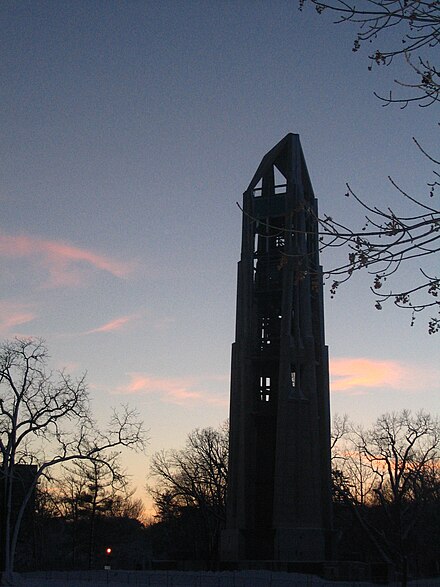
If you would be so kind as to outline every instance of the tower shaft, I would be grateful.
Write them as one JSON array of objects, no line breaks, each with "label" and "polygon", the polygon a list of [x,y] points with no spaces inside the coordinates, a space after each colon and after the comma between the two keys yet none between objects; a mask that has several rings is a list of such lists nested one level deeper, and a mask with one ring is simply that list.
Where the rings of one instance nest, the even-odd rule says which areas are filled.
[{"label": "tower shaft", "polygon": [[328,358],[324,337],[322,273],[319,265],[317,207],[298,136],[289,133],[263,159],[243,198],[242,252],[238,268],[236,338],[232,350],[230,423],[230,452],[227,525],[222,538],[222,557],[226,560],[246,560],[315,561],[325,559],[331,527],[331,504]]}]

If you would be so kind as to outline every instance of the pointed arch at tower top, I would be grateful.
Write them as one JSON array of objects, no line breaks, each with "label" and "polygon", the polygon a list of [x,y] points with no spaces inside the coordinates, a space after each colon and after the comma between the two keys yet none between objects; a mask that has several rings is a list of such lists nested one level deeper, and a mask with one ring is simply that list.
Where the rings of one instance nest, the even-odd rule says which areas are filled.
[{"label": "pointed arch at tower top", "polygon": [[253,191],[264,178],[268,178],[273,173],[278,173],[287,182],[300,178],[305,185],[306,183],[309,191],[311,191],[311,184],[303,152],[298,134],[288,133],[285,137],[274,146],[262,159],[246,191]]}]

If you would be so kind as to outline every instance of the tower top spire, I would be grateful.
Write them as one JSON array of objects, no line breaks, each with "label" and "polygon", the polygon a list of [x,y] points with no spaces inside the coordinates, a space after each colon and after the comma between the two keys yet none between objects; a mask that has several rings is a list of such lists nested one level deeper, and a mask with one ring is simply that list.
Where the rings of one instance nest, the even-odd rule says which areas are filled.
[{"label": "tower top spire", "polygon": [[292,178],[292,174],[298,162],[306,169],[305,159],[303,153],[300,141],[299,134],[289,133],[278,142],[262,159],[246,191],[251,191],[274,165],[279,170],[281,174],[289,180]]}]

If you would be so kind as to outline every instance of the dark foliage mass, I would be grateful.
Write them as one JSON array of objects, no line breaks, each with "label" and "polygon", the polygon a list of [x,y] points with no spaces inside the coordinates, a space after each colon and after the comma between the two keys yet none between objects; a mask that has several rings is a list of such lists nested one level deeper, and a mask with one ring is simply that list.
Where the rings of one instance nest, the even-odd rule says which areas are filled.
[{"label": "dark foliage mass", "polygon": [[[156,508],[156,518],[146,527],[142,522],[142,504],[134,498],[119,468],[117,460],[112,463],[116,478],[92,465],[66,468],[60,478],[40,485],[35,499],[35,513],[27,517],[17,549],[17,568],[21,570],[101,569],[108,563],[115,569],[140,569],[172,565],[197,564],[207,569],[217,569],[219,536],[225,522],[228,447],[226,426],[216,429],[198,429],[189,434],[186,446],[180,450],[158,453],[153,457],[151,489]],[[384,580],[395,577],[405,578],[440,575],[440,428],[438,419],[423,412],[415,414],[405,411],[380,416],[370,428],[365,429],[350,423],[347,417],[335,417],[333,425],[332,440],[334,528],[335,555],[342,565],[355,563],[368,569],[373,577]],[[105,552],[107,546],[113,550],[109,557]]]},{"label": "dark foliage mass", "polygon": [[153,456],[151,468],[152,477],[157,483],[149,490],[153,496],[157,513],[157,524],[154,530],[156,555],[179,559],[205,560],[208,565],[218,560],[220,532],[224,526],[228,462],[228,426],[224,425],[218,429],[208,428],[195,430],[188,435],[185,449],[158,453]]},{"label": "dark foliage mass", "polygon": [[[21,534],[21,539],[17,547],[16,568],[20,570],[89,570],[102,569],[107,563],[115,568],[129,569],[145,568],[148,551],[145,546],[145,530],[142,522],[143,512],[142,500],[134,498],[115,455],[112,461],[112,471],[98,463],[79,463],[64,469],[59,478],[40,483],[36,494],[34,515],[30,517]],[[111,554],[106,553],[106,548],[111,548]]]},{"label": "dark foliage mass", "polygon": [[[438,419],[423,412],[414,415],[405,410],[399,413],[383,414],[370,429],[363,429],[350,423],[347,418],[335,417],[332,439],[334,527],[335,553],[339,561],[354,561],[371,569],[372,574],[380,580],[390,576],[391,571],[401,577],[434,576],[440,573],[440,430]],[[186,449],[155,454],[153,471],[158,483],[153,491],[157,513],[156,523],[148,528],[153,557],[171,560],[203,560],[212,567],[218,562],[218,536],[224,525],[224,502],[222,497],[220,509],[212,488],[220,486],[223,497],[227,476],[227,439],[224,429],[217,430],[195,430],[189,437]],[[213,446],[223,446],[223,451],[211,450]],[[223,470],[221,477],[216,476],[218,470]]]}]

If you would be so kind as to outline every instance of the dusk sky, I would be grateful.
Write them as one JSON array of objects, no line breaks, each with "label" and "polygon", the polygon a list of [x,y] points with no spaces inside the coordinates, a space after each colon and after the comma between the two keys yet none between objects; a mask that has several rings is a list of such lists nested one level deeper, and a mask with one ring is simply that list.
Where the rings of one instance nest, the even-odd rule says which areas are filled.
[{"label": "dusk sky", "polygon": [[[408,78],[405,66],[368,69],[367,51],[351,52],[355,28],[332,25],[331,15],[318,16],[311,6],[300,12],[296,1],[135,1],[23,1],[1,2],[1,59],[0,336],[39,336],[47,340],[53,369],[66,367],[74,375],[86,371],[95,414],[104,423],[113,407],[125,402],[139,409],[151,436],[146,456],[126,456],[126,465],[142,493],[150,455],[157,450],[182,447],[186,434],[197,427],[217,426],[228,417],[230,350],[234,338],[236,266],[240,254],[241,218],[238,203],[264,154],[290,131],[299,134],[320,211],[351,225],[362,227],[361,209],[344,195],[346,181],[368,203],[407,213],[410,208],[386,179],[389,174],[412,194],[427,197],[431,165],[410,141],[414,135],[432,152],[438,143],[434,108],[382,106],[372,91],[387,93],[394,78]],[[411,329],[409,313],[386,305],[382,311],[375,310],[368,276],[359,276],[343,287],[331,301],[326,284],[326,336],[331,358],[333,413],[347,413],[354,421],[368,425],[384,411],[423,408],[434,414],[440,406],[440,337],[427,334],[427,318],[420,316]],[[331,252],[321,257],[325,270],[338,263]],[[415,268],[402,271],[407,283],[415,279]]]}]

